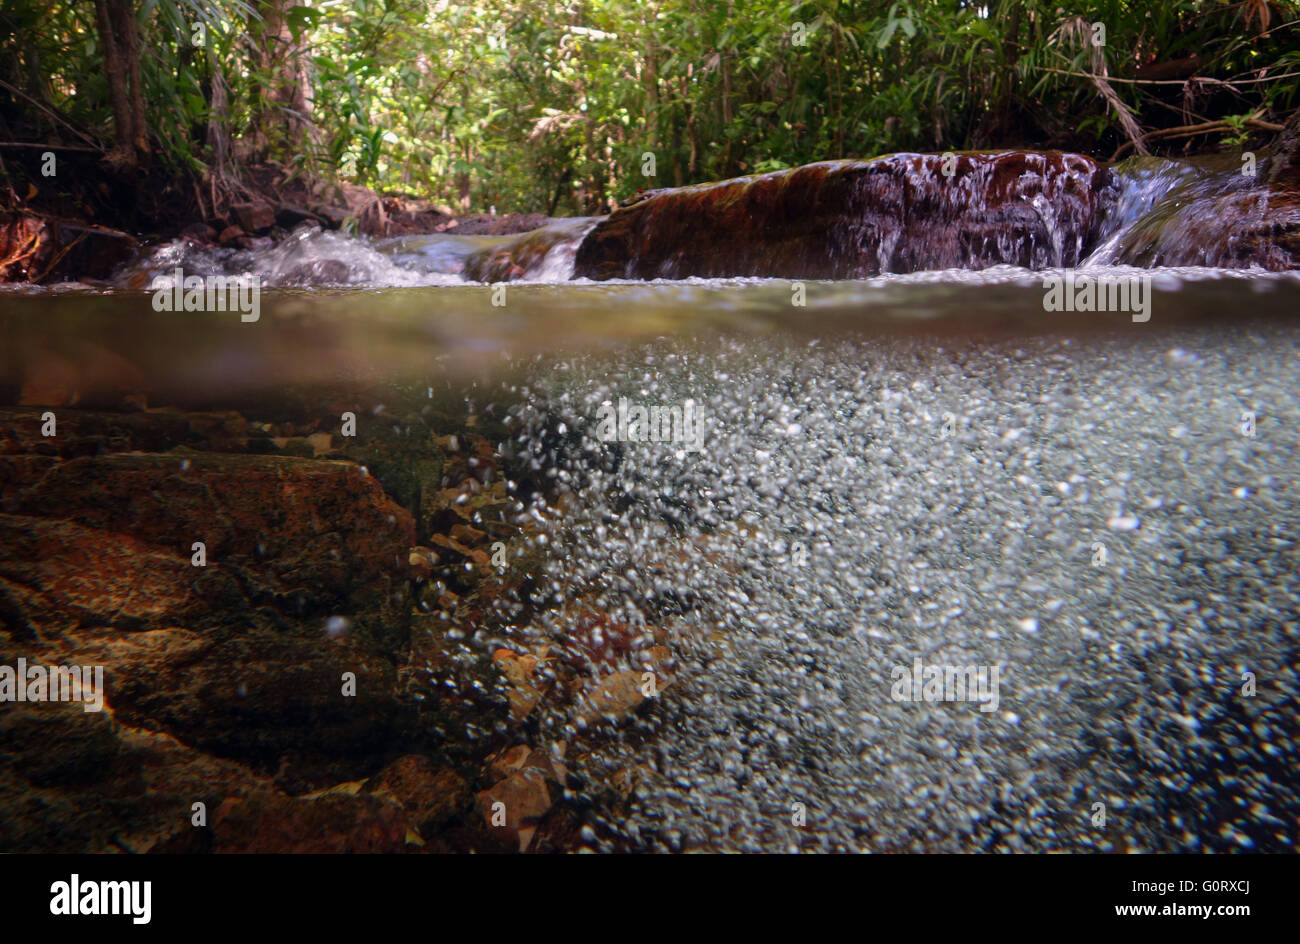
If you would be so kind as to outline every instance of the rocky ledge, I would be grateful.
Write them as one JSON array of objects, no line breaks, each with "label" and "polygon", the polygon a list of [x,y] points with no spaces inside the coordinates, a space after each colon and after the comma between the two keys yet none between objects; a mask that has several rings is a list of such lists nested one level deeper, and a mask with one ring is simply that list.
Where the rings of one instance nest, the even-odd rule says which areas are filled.
[{"label": "rocky ledge", "polygon": [[829,162],[713,184],[653,191],[614,212],[591,231],[578,249],[574,276],[596,279],[760,276],[825,279],[856,278],[880,273],[956,267],[981,268],[1000,263],[1036,267],[1076,264],[1095,239],[1108,176],[1101,165],[1082,155],[1010,151],[997,153],[898,154],[867,161]]},{"label": "rocky ledge", "polygon": [[[1118,202],[1123,172],[1082,155],[1057,152],[1002,151],[949,154],[895,154],[868,161],[829,162],[710,184],[645,192],[595,225],[577,249],[574,276],[599,280],[704,277],[773,277],[797,279],[838,279],[946,268],[980,269],[1002,263],[1038,269],[1078,265],[1098,243]],[[1192,178],[1163,195],[1123,240],[1110,261],[1140,265],[1216,265],[1280,270],[1300,267],[1300,115],[1296,113],[1268,154],[1212,173],[1193,171]],[[482,276],[489,279],[511,278],[516,270],[500,260]]]},{"label": "rocky ledge", "polygon": [[33,393],[47,405],[0,407],[0,667],[102,666],[101,705],[15,699],[14,679],[0,678],[0,852],[331,852],[554,851],[578,846],[587,810],[626,803],[640,773],[614,770],[612,784],[592,778],[583,758],[618,725],[650,710],[641,672],[656,671],[660,689],[672,681],[665,633],[641,637],[599,612],[570,602],[572,617],[550,619],[551,636],[524,630],[500,615],[527,609],[542,557],[506,487],[497,451],[474,421],[456,421],[417,398],[404,405],[385,395],[393,420],[355,439],[338,435],[334,406],[270,424],[240,415],[159,408],[114,411],[74,409]]}]

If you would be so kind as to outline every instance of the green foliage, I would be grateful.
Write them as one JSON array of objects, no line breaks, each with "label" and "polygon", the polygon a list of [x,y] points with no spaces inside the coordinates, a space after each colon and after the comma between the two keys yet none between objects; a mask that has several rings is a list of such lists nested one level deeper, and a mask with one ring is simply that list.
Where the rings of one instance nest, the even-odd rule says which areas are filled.
[{"label": "green foliage", "polygon": [[[1070,6],[1031,0],[565,0],[546,5],[529,0],[264,0],[142,0],[137,9],[146,48],[144,75],[158,149],[173,166],[194,168],[210,158],[203,133],[219,83],[228,103],[218,118],[236,140],[266,120],[258,97],[284,62],[263,63],[254,40],[266,8],[280,10],[293,41],[279,51],[304,70],[313,91],[310,138],[273,140],[273,151],[289,166],[476,209],[598,213],[638,190],[777,169],[816,160],[900,151],[1012,146],[1067,146],[1107,156],[1125,140],[1113,107],[1090,76],[1104,70],[1118,99],[1149,129],[1223,118],[1234,130],[1222,143],[1239,147],[1251,132],[1246,117],[1276,119],[1297,105],[1300,10],[1294,0],[1083,0]],[[0,0],[0,19],[23,42],[4,69],[23,80],[34,61],[48,75],[48,99],[66,114],[106,135],[111,120],[91,2]],[[1184,61],[1192,65],[1148,85],[1143,70]],[[1089,42],[1093,22],[1105,25],[1105,47]],[[196,22],[206,28],[206,46],[190,43]],[[646,153],[654,156],[655,175],[642,175]]]}]

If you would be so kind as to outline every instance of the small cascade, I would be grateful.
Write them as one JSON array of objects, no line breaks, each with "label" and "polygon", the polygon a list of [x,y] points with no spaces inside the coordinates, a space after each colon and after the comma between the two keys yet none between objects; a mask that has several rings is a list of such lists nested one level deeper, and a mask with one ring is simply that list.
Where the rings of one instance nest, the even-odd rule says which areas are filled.
[{"label": "small cascade", "polygon": [[1099,242],[1085,261],[1083,265],[1110,265],[1116,263],[1121,245],[1139,223],[1150,215],[1156,206],[1175,191],[1199,175],[1197,169],[1189,164],[1148,157],[1134,157],[1113,169],[1117,195],[1104,217]]},{"label": "small cascade", "polygon": [[562,282],[572,279],[577,248],[596,221],[588,218],[565,219],[517,236],[463,236],[446,233],[381,240],[355,238],[306,226],[275,245],[251,249],[198,247],[182,239],[160,246],[119,274],[116,281],[121,287],[142,288],[170,283],[178,267],[186,275],[256,275],[265,287],[341,286],[402,287],[506,281]]},{"label": "small cascade", "polygon": [[394,287],[458,283],[457,268],[438,259],[401,258],[383,251],[381,246],[369,240],[304,226],[277,244],[265,248],[243,249],[200,247],[181,239],[158,247],[118,275],[117,281],[122,287],[145,288],[173,280],[175,269],[181,269],[185,276],[234,275],[256,275],[265,287],[339,286],[361,285]]},{"label": "small cascade", "polygon": [[478,250],[466,258],[463,269],[464,278],[480,282],[521,281],[549,282],[570,280],[574,273],[574,261],[580,245],[598,220],[591,218],[575,218],[555,221],[546,226]]},{"label": "small cascade", "polygon": [[1227,156],[1189,162],[1137,156],[1109,169],[1085,156],[1056,152],[1005,151],[952,154],[898,154],[867,161],[835,161],[714,183],[650,191],[606,217],[563,219],[515,236],[464,236],[448,233],[373,241],[304,227],[278,244],[251,249],[201,248],[181,240],[159,247],[118,275],[119,286],[143,289],[183,268],[185,276],[257,274],[266,287],[337,286],[397,287],[514,281],[554,283],[572,280],[723,278],[858,279],[911,273],[1012,267],[1030,270],[1097,266],[1262,268],[1277,271],[1300,267],[1300,195],[1259,175],[1242,173],[1244,165]]},{"label": "small cascade", "polygon": [[1033,269],[1078,264],[1096,239],[1104,209],[1113,198],[1107,170],[1091,159],[1074,154],[1010,151],[951,154],[898,154],[867,161],[826,162],[760,176],[654,192],[597,224],[577,252],[575,274],[599,280],[614,278],[759,277],[841,279],[925,270],[1015,265]]},{"label": "small cascade", "polygon": [[1252,165],[1238,161],[1234,156],[1220,156],[1185,162],[1147,157],[1131,158],[1111,170],[1118,196],[1105,216],[1102,237],[1084,265],[1261,267],[1275,271],[1300,266],[1300,201],[1294,193],[1266,186]]}]

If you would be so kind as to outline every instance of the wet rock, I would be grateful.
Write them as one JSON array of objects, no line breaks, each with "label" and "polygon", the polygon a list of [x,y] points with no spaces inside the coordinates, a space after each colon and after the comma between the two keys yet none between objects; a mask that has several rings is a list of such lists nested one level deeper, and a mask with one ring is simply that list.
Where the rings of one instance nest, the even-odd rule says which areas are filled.
[{"label": "wet rock", "polygon": [[490,830],[517,843],[520,853],[528,849],[540,820],[552,807],[554,803],[546,772],[537,767],[525,766],[494,785],[477,794],[476,801],[478,811]]},{"label": "wet rock", "polygon": [[414,827],[424,835],[431,836],[448,821],[466,812],[472,805],[473,797],[466,782],[452,769],[447,767],[439,768],[427,757],[420,755],[406,755],[399,758],[367,781],[362,789],[363,794],[377,793],[390,795],[402,805]]},{"label": "wet rock", "polygon": [[407,825],[401,807],[380,797],[330,794],[315,798],[289,798],[272,795],[228,799],[217,809],[212,827],[212,851],[219,853],[295,853],[322,854],[345,853],[392,853],[406,851]]},{"label": "wet rock", "polygon": [[253,627],[239,635],[161,631],[140,634],[110,647],[85,646],[87,653],[111,664],[108,680],[109,698],[123,722],[151,729],[161,729],[218,756],[240,759],[263,772],[288,764],[280,779],[292,789],[361,772],[398,737],[404,714],[396,696],[396,672],[388,658],[354,639],[332,644],[309,638],[293,638],[266,628]]},{"label": "wet rock", "polygon": [[240,572],[264,595],[296,615],[309,616],[345,610],[388,612],[395,581],[405,580],[402,565],[414,531],[409,513],[385,497],[375,482],[350,463],[302,460],[290,457],[198,454],[187,460],[168,455],[118,455],[76,458],[56,465],[30,487],[5,490],[0,505],[7,514],[64,519],[81,526],[124,535],[189,560],[194,541],[204,541],[211,574],[226,566]]},{"label": "wet rock", "polygon": [[520,654],[508,649],[498,649],[493,655],[493,661],[510,684],[508,695],[511,721],[517,724],[527,717],[542,698],[549,683],[536,672],[543,659],[531,654]]},{"label": "wet rock", "polygon": [[701,277],[856,278],[881,273],[960,267],[979,269],[1000,263],[1034,267],[1077,265],[1094,242],[1106,196],[1107,170],[1090,158],[1068,153],[1007,151],[944,155],[898,154],[867,161],[829,162],[718,183],[654,191],[598,223],[582,242],[575,257],[575,277],[640,279]]},{"label": "wet rock", "polygon": [[655,771],[646,764],[630,764],[615,771],[609,778],[609,785],[623,801],[629,799],[639,785],[645,782],[652,782],[658,779]]},{"label": "wet rock", "polygon": [[481,436],[459,435],[439,438],[438,445],[446,451],[442,473],[447,483],[460,486],[470,481],[482,485],[497,477],[500,460],[493,445]]},{"label": "wet rock", "polygon": [[[587,220],[554,222],[540,229],[525,233],[503,243],[480,250],[467,257],[463,271],[464,278],[482,282],[510,281],[535,272],[550,253],[558,248],[573,244],[589,224]],[[458,235],[466,230],[456,228]]]},{"label": "wet rock", "polygon": [[660,647],[657,660],[643,669],[621,671],[587,681],[580,697],[577,717],[589,725],[601,720],[616,722],[624,721],[649,701],[656,697],[672,684],[672,677],[657,667],[667,659],[667,650]]},{"label": "wet rock", "polygon": [[0,589],[10,602],[10,619],[26,627],[24,636],[42,638],[80,629],[143,631],[203,617],[206,606],[194,588],[195,575],[188,560],[123,534],[84,527],[68,520],[48,520],[22,515],[0,514]]},{"label": "wet rock", "polygon": [[[0,409],[0,455],[17,455],[39,451],[64,458],[99,455],[114,452],[156,452],[172,449],[217,452],[243,452],[248,448],[248,422],[237,412],[191,413],[168,409],[127,413],[95,411],[83,409],[56,411],[56,436],[42,436],[45,411],[37,409]],[[186,457],[178,453],[177,463]]]},{"label": "wet rock", "polygon": [[484,551],[477,549],[471,548],[445,535],[439,534],[433,534],[430,539],[435,548],[453,559],[459,559],[467,562],[483,571],[488,570],[490,563],[489,555]]},{"label": "wet rock", "polygon": [[218,237],[218,242],[224,246],[228,246],[236,244],[240,239],[244,238],[244,232],[238,225],[231,225],[224,228],[220,233]]},{"label": "wet rock", "polygon": [[432,574],[437,558],[433,551],[429,548],[421,546],[411,547],[408,556],[408,561],[410,565],[412,575],[420,580],[428,579]]},{"label": "wet rock", "polygon": [[444,612],[417,613],[412,618],[409,658],[398,674],[403,698],[418,707],[413,727],[435,743],[440,753],[457,763],[476,763],[498,748],[507,735],[508,705],[505,684],[485,653],[468,641],[472,634],[464,624]]},{"label": "wet rock", "polygon": [[321,220],[318,215],[302,207],[289,204],[281,204],[276,211],[275,220],[277,224],[287,229],[292,229],[297,226],[304,223],[320,225]]},{"label": "wet rock", "polygon": [[105,712],[85,712],[81,705],[53,703],[35,704],[7,704],[0,716],[0,754],[16,773],[34,785],[41,788],[98,783],[109,777],[120,750],[113,718]]},{"label": "wet rock", "polygon": [[562,741],[556,741],[549,748],[533,747],[527,744],[516,744],[501,751],[490,759],[484,770],[487,782],[495,784],[527,768],[538,770],[553,786],[563,787],[567,777],[567,768],[564,761],[567,745]]},{"label": "wet rock", "polygon": [[533,749],[528,744],[519,744],[510,747],[501,752],[490,760],[486,768],[486,773],[490,783],[495,783],[501,781],[526,765],[533,753]]},{"label": "wet rock", "polygon": [[276,223],[276,214],[270,205],[260,201],[240,203],[232,205],[230,211],[235,222],[247,233],[259,233],[270,229]]},{"label": "wet rock", "polygon": [[585,674],[594,669],[605,670],[625,667],[630,663],[640,666],[647,657],[646,650],[660,640],[663,634],[654,627],[635,627],[593,607],[585,607],[559,625],[556,645],[560,658],[574,673]]},{"label": "wet rock", "polygon": [[202,245],[209,245],[217,241],[219,234],[213,227],[203,223],[192,223],[183,228],[178,235],[179,238]]},{"label": "wet rock", "polygon": [[326,259],[298,264],[283,275],[283,282],[287,285],[348,284],[353,278],[351,267],[338,259]]},{"label": "wet rock", "polygon": [[[272,767],[284,751],[300,750],[324,777],[333,764],[361,766],[394,735],[402,716],[395,665],[404,645],[409,608],[404,557],[414,532],[411,517],[351,464],[276,457],[200,454],[183,457],[130,453],[60,460],[46,456],[7,456],[0,459],[0,587],[7,623],[17,626],[28,658],[41,658],[52,644],[105,667],[109,701],[125,723],[162,730],[218,754]],[[329,622],[344,617],[345,633],[328,633]],[[204,564],[195,566],[195,541],[204,542]]]},{"label": "wet rock", "polygon": [[1118,175],[1137,178],[1152,173],[1178,176],[1154,202],[1150,209],[1120,235],[1109,261],[1142,267],[1185,266],[1261,267],[1275,272],[1300,267],[1300,191],[1290,180],[1282,154],[1275,156],[1271,175],[1262,162],[1256,175],[1241,174],[1237,158],[1225,155],[1188,163],[1134,157],[1115,167]]},{"label": "wet rock", "polygon": [[1293,194],[1300,193],[1300,110],[1293,113],[1283,130],[1274,141],[1270,151],[1268,171],[1268,184],[1276,191],[1285,191]]},{"label": "wet rock", "polygon": [[476,546],[485,542],[488,536],[486,532],[462,523],[452,525],[450,532],[450,538],[465,545]]},{"label": "wet rock", "polygon": [[[118,722],[110,710],[88,714],[75,704],[10,704],[0,715],[0,851],[69,853],[174,851],[209,851],[211,830],[195,825],[195,803],[200,803],[209,823],[224,797],[257,795],[269,787],[239,764],[207,755],[166,735],[132,728]],[[0,638],[0,663],[12,664],[17,655]]]},{"label": "wet rock", "polygon": [[[1141,219],[1122,235],[1113,257],[1114,262],[1142,266],[1257,266],[1276,272],[1300,267],[1300,116],[1294,115],[1252,174],[1235,154],[1207,158],[1191,163],[1166,161],[1162,164],[1177,169],[1181,179],[1168,188]],[[1116,167],[1133,175],[1148,172],[1153,159],[1133,158]]]},{"label": "wet rock", "polygon": [[337,229],[342,227],[351,216],[348,209],[331,205],[321,205],[314,208],[315,214],[325,222],[331,228]]},{"label": "wet rock", "polygon": [[19,399],[19,405],[63,406],[80,405],[106,407],[120,407],[128,397],[135,395],[146,386],[145,376],[138,367],[120,355],[101,346],[83,341],[77,347],[76,363],[48,351],[41,352],[27,365]]}]

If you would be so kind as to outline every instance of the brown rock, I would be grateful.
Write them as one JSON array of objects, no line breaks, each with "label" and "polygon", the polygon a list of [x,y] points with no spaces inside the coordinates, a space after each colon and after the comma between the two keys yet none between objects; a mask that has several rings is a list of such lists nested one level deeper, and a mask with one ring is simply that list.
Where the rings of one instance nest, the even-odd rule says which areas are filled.
[{"label": "brown rock", "polygon": [[177,236],[182,239],[202,245],[213,244],[218,238],[218,232],[212,227],[203,223],[192,223],[183,228]]},{"label": "brown rock", "polygon": [[601,719],[617,722],[623,721],[648,701],[658,696],[673,683],[666,669],[668,649],[657,646],[646,652],[644,667],[616,672],[587,681],[579,698],[578,717],[590,725]]},{"label": "brown rock", "polygon": [[545,772],[535,767],[523,767],[498,783],[479,793],[476,798],[479,811],[490,830],[497,831],[518,843],[519,852],[526,851],[536,830],[537,823],[552,807],[553,801]]},{"label": "brown rock", "polygon": [[485,769],[490,782],[498,782],[524,767],[528,762],[533,753],[533,749],[525,744],[519,744],[507,748],[491,759]]},{"label": "brown rock", "polygon": [[[86,853],[163,850],[202,852],[210,849],[210,830],[193,825],[194,803],[205,803],[209,824],[224,796],[253,796],[268,789],[243,766],[206,755],[166,735],[130,728],[119,723],[109,711],[88,714],[77,704],[7,705],[0,717],[0,852]],[[0,652],[0,662],[12,665],[16,655],[12,649]],[[45,662],[68,663],[63,657]]]},{"label": "brown rock", "polygon": [[[577,239],[590,223],[586,221],[550,221],[543,218],[544,226],[493,246],[476,251],[466,258],[462,275],[467,279],[483,282],[508,281],[522,277],[537,267],[554,248]],[[455,232],[462,234],[478,231],[476,227],[463,223]]]},{"label": "brown rock", "polygon": [[[382,747],[401,716],[394,663],[409,611],[405,557],[414,533],[410,515],[386,498],[374,480],[349,464],[265,456],[120,454],[61,460],[43,456],[0,456],[0,603],[33,657],[42,655],[42,641],[55,639],[105,666],[109,701],[123,722],[160,728],[215,753],[272,766],[286,750],[300,752],[305,765],[359,765]],[[193,566],[194,541],[206,542],[206,566]],[[355,678],[355,695],[343,692],[345,672]],[[347,632],[328,631],[337,621]]]},{"label": "brown rock", "polygon": [[469,809],[473,798],[466,782],[451,768],[437,768],[430,759],[421,755],[405,755],[368,780],[361,793],[382,793],[391,796],[399,802],[407,812],[415,828],[426,835],[431,835],[446,822]]},{"label": "brown rock", "polygon": [[485,542],[488,536],[485,532],[463,523],[456,523],[450,530],[450,538],[465,545],[476,545]]},{"label": "brown rock", "polygon": [[127,397],[139,391],[145,385],[145,377],[141,370],[125,358],[101,346],[86,342],[78,346],[76,363],[49,352],[43,352],[27,366],[20,398],[20,405],[61,406],[79,405],[120,406]]},{"label": "brown rock", "polygon": [[533,748],[525,744],[514,745],[501,751],[488,762],[485,771],[489,782],[496,783],[525,768],[532,768],[540,771],[547,780],[557,786],[563,787],[567,772],[563,759],[566,746],[564,742],[555,742],[553,751],[543,748]]},{"label": "brown rock", "polygon": [[328,226],[335,229],[341,228],[351,216],[350,212],[346,209],[330,205],[322,205],[315,208],[316,215],[323,219]]},{"label": "brown rock", "polygon": [[1294,193],[1300,192],[1300,109],[1292,114],[1282,132],[1279,133],[1272,146],[1269,161],[1269,183],[1273,188]]},{"label": "brown rock", "polygon": [[297,799],[271,795],[228,799],[217,809],[212,827],[212,851],[220,853],[315,853],[391,853],[404,851],[406,844],[406,824],[401,807],[380,797],[331,794],[311,799]]},{"label": "brown rock", "polygon": [[498,649],[493,655],[494,662],[510,684],[508,694],[511,721],[517,723],[528,716],[544,695],[545,684],[533,678],[541,661],[534,655],[520,655],[508,649]]},{"label": "brown rock", "polygon": [[646,701],[647,697],[643,690],[643,679],[641,671],[622,671],[588,682],[581,700],[581,717],[590,724],[600,718],[617,721],[625,719]]},{"label": "brown rock", "polygon": [[[1025,266],[1076,265],[1095,240],[1108,172],[1089,157],[1059,152],[963,152],[947,163],[942,155],[898,154],[867,161],[835,161],[718,183],[654,191],[629,206],[619,208],[587,234],[577,252],[574,276],[598,279],[763,276],[783,278],[857,278],[875,274],[955,267],[978,269],[1001,263]],[[1033,206],[1039,197],[1053,208],[1051,222]],[[1048,229],[1054,225],[1065,232],[1059,243]],[[1052,246],[1063,246],[1058,259]]]},{"label": "brown rock", "polygon": [[[66,458],[116,452],[140,451],[149,452],[168,450],[178,446],[213,452],[241,452],[247,449],[249,432],[246,420],[239,413],[185,413],[174,410],[124,413],[95,411],[79,408],[75,410],[55,410],[57,434],[49,439],[42,435],[44,409],[0,409],[0,454],[24,454],[50,447],[49,453]],[[184,457],[177,455],[178,466]]]},{"label": "brown rock", "polygon": [[230,211],[233,218],[246,233],[258,233],[270,229],[276,222],[275,212],[270,205],[263,202],[246,202],[232,205]]},{"label": "brown rock", "polygon": [[430,542],[437,548],[454,553],[458,558],[471,559],[475,556],[475,550],[445,535],[439,534],[430,535]]},{"label": "brown rock", "polygon": [[432,575],[435,559],[432,552],[429,548],[421,546],[411,547],[408,555],[408,559],[412,575],[418,579],[427,579]]}]

